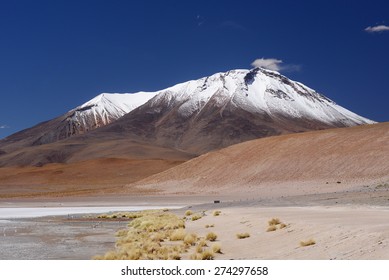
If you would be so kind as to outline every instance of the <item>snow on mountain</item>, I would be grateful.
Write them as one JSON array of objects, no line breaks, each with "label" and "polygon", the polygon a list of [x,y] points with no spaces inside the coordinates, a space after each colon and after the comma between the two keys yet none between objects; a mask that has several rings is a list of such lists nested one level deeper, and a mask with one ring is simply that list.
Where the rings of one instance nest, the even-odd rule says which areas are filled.
[{"label": "snow on mountain", "polygon": [[139,92],[135,93],[103,93],[99,95],[78,107],[70,111],[66,120],[68,124],[68,129],[67,134],[70,135],[82,133],[108,124],[128,113],[146,102],[157,94],[157,92]]},{"label": "snow on mountain", "polygon": [[[211,100],[221,105],[229,103],[233,106],[254,114],[259,113],[265,113],[275,119],[280,116],[289,117],[294,119],[303,118],[308,120],[317,121],[330,125],[343,126],[351,126],[355,125],[375,123],[375,122],[360,116],[338,105],[330,99],[301,83],[293,81],[289,79],[277,72],[260,68],[256,68],[251,70],[233,70],[223,73],[218,73],[208,77],[179,84],[160,92],[164,93],[151,100],[150,106],[159,102],[164,102],[169,106],[178,106],[177,111],[182,116],[190,116],[195,113],[198,114],[201,110]],[[224,108],[219,111],[222,117]]]}]

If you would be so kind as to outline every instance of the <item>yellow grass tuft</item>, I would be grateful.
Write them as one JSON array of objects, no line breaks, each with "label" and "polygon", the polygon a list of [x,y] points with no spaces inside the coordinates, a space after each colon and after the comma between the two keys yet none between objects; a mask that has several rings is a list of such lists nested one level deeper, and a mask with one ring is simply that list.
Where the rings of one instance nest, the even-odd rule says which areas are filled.
[{"label": "yellow grass tuft", "polygon": [[184,238],[183,242],[185,243],[183,244],[190,245],[195,245],[197,240],[197,235],[193,233],[189,233],[191,234],[187,234]]},{"label": "yellow grass tuft", "polygon": [[316,244],[315,240],[311,239],[310,239],[306,241],[300,241],[300,246],[303,247],[314,245]]},{"label": "yellow grass tuft", "polygon": [[281,223],[279,219],[277,218],[272,218],[272,219],[268,221],[269,226],[276,225],[277,225]]},{"label": "yellow grass tuft", "polygon": [[216,210],[213,212],[213,216],[218,216],[222,213],[221,212],[220,210]]},{"label": "yellow grass tuft", "polygon": [[214,252],[213,252],[210,250],[206,250],[202,252],[200,256],[200,259],[203,260],[213,260],[214,258]]},{"label": "yellow grass tuft", "polygon": [[250,234],[246,232],[247,233],[240,233],[236,234],[237,238],[240,239],[244,239],[250,237]]},{"label": "yellow grass tuft", "polygon": [[277,226],[276,225],[272,225],[267,228],[267,232],[277,231],[275,230],[277,230]]},{"label": "yellow grass tuft", "polygon": [[190,216],[194,213],[190,210],[187,210],[185,213],[185,216]]},{"label": "yellow grass tuft", "polygon": [[193,260],[213,260],[214,258],[214,252],[210,250],[206,250],[199,253],[195,253],[189,256],[190,259]]},{"label": "yellow grass tuft", "polygon": [[202,253],[203,251],[203,247],[199,245],[197,245],[196,247],[196,251],[195,249],[196,253]]},{"label": "yellow grass tuft", "polygon": [[205,239],[200,239],[198,242],[198,246],[205,247],[209,246],[208,245]]},{"label": "yellow grass tuft", "polygon": [[215,253],[222,254],[221,247],[221,245],[219,244],[213,244],[212,247],[212,251]]},{"label": "yellow grass tuft", "polygon": [[208,234],[207,232],[206,239],[207,240],[208,240],[212,242],[216,240],[217,239],[217,235],[215,233],[211,232],[209,232]]},{"label": "yellow grass tuft", "polygon": [[198,220],[202,218],[202,216],[198,214],[194,215],[193,215],[191,219],[193,221],[194,221]]}]

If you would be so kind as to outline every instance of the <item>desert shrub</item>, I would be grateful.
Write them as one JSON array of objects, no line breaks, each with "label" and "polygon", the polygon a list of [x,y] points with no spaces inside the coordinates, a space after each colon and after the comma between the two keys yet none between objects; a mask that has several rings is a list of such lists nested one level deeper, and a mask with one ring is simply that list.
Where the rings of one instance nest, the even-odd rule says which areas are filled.
[{"label": "desert shrub", "polygon": [[222,213],[221,212],[220,210],[216,210],[213,212],[213,216],[218,216]]},{"label": "desert shrub", "polygon": [[236,234],[237,238],[240,239],[244,239],[250,237],[250,234],[246,232],[247,233],[240,233]]},{"label": "desert shrub", "polygon": [[190,216],[194,213],[190,210],[187,210],[185,213],[185,216]]},{"label": "desert shrub", "polygon": [[277,225],[281,223],[279,219],[277,218],[272,218],[272,219],[268,221],[268,225],[271,226],[273,225]]},{"label": "desert shrub", "polygon": [[196,251],[195,249],[196,253],[202,253],[203,251],[203,247],[199,245],[197,245],[196,247]]},{"label": "desert shrub", "polygon": [[201,215],[197,214],[198,215],[193,215],[191,219],[193,221],[195,221],[200,219],[203,217]]},{"label": "desert shrub", "polygon": [[190,259],[193,260],[213,260],[214,258],[214,252],[210,250],[206,250],[199,253],[195,253],[189,256]]},{"label": "desert shrub", "polygon": [[277,231],[275,230],[277,230],[277,226],[276,225],[272,225],[267,228],[267,232]]},{"label": "desert shrub", "polygon": [[206,250],[202,252],[200,256],[200,259],[203,260],[213,260],[214,258],[214,252],[213,252],[210,250]]},{"label": "desert shrub", "polygon": [[287,227],[288,226],[284,223],[282,223],[279,225],[279,229],[282,229]]},{"label": "desert shrub", "polygon": [[209,224],[205,225],[205,228],[209,228],[214,227],[214,224]]},{"label": "desert shrub", "polygon": [[189,233],[191,234],[187,234],[184,238],[183,242],[185,243],[183,244],[191,245],[195,245],[197,240],[197,235],[193,233]]},{"label": "desert shrub", "polygon": [[306,241],[300,241],[300,246],[303,247],[314,245],[317,243],[312,239],[310,239]]},{"label": "desert shrub", "polygon": [[198,242],[198,246],[205,247],[209,246],[208,245],[205,239],[200,239]]},{"label": "desert shrub", "polygon": [[215,254],[216,253],[222,254],[221,247],[221,245],[219,244],[213,244],[212,246],[212,250]]},{"label": "desert shrub", "polygon": [[209,232],[208,234],[207,232],[206,239],[207,240],[208,240],[212,242],[216,240],[217,239],[217,235],[215,233],[211,232]]}]

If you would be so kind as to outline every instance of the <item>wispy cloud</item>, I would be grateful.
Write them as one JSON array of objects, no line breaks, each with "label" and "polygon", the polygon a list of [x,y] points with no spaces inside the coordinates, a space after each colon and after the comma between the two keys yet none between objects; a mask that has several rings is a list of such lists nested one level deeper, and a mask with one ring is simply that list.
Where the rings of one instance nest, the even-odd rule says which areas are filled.
[{"label": "wispy cloud", "polygon": [[254,67],[260,67],[271,70],[278,71],[282,71],[293,72],[298,71],[302,68],[301,67],[300,65],[288,64],[284,64],[282,60],[274,58],[259,58],[255,60],[250,64]]},{"label": "wispy cloud", "polygon": [[254,67],[260,67],[265,68],[270,70],[279,71],[281,70],[281,65],[283,62],[283,61],[278,59],[272,58],[266,58],[268,59],[262,58],[260,58],[255,60],[250,64]]},{"label": "wispy cloud", "polygon": [[203,16],[199,15],[197,15],[196,18],[196,22],[198,27],[202,26],[205,22],[205,20]]},{"label": "wispy cloud", "polygon": [[0,125],[0,129],[5,129],[10,127],[6,125]]},{"label": "wispy cloud", "polygon": [[380,32],[389,31],[389,26],[383,25],[378,25],[376,26],[370,26],[364,29],[367,32],[371,33]]}]

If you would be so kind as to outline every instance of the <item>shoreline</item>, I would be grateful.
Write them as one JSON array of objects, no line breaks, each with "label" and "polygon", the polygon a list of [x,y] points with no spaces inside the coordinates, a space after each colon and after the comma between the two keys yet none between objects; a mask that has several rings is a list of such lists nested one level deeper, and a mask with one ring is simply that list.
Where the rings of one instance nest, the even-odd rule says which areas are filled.
[{"label": "shoreline", "polygon": [[163,209],[163,208],[170,209],[177,209],[185,206],[150,206],[138,206],[108,207],[110,206],[102,207],[81,207],[83,206],[75,207],[38,207],[30,208],[20,207],[0,208],[0,220],[14,219],[35,218],[47,217],[56,216],[65,217],[71,215],[91,214],[96,214],[118,212],[126,211],[127,212],[132,212],[148,210]]}]

